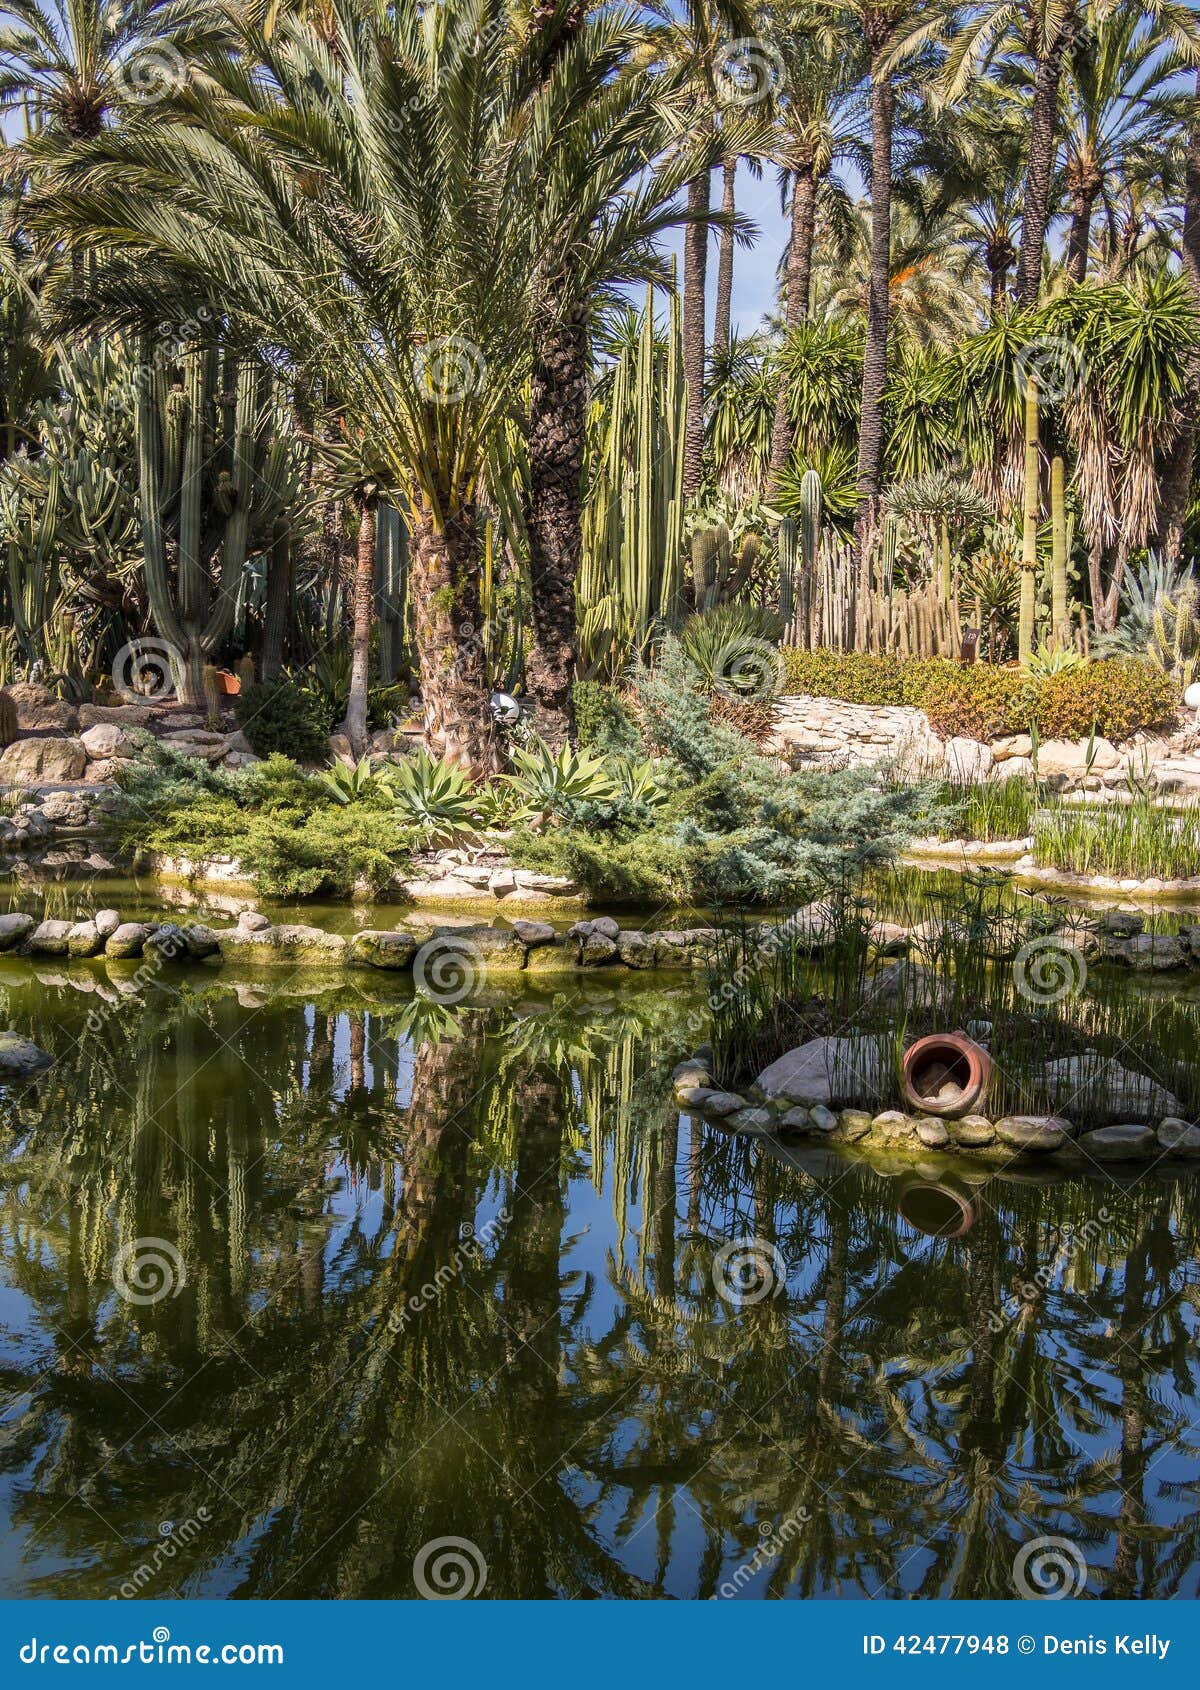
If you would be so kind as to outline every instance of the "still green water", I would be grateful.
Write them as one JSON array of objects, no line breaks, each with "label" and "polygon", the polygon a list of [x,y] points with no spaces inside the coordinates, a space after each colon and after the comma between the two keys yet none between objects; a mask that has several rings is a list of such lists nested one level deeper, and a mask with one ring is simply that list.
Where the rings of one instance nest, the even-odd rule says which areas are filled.
[{"label": "still green water", "polygon": [[789,1156],[692,1121],[670,1102],[670,1069],[694,1041],[695,985],[581,980],[566,996],[495,997],[446,1011],[412,999],[410,987],[192,973],[106,1003],[104,967],[64,969],[0,962],[4,1024],[32,1033],[58,1060],[46,1078],[0,1098],[0,1596],[414,1597],[440,1578],[488,1597],[1010,1595],[1021,1550],[1046,1535],[1071,1539],[1093,1595],[1196,1596],[1198,1555],[1197,1186],[1156,1173],[1128,1183],[951,1176],[935,1160],[905,1175],[811,1150]]}]

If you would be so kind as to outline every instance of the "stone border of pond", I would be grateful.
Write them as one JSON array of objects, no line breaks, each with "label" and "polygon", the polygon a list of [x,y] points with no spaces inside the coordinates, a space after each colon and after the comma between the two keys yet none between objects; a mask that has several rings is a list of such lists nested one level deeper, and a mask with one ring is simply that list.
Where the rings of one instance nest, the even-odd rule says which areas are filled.
[{"label": "stone border of pond", "polygon": [[123,920],[118,909],[104,909],[85,921],[43,920],[19,912],[0,916],[0,953],[25,957],[71,960],[155,958],[161,962],[370,969],[409,972],[438,997],[442,971],[477,977],[489,973],[561,974],[613,966],[636,970],[684,970],[703,966],[715,928],[653,931],[622,927],[610,916],[578,921],[561,934],[548,922],[518,919],[503,929],[486,924],[369,929],[347,936],[300,924],[274,923],[258,912],[243,911],[233,927],[215,928],[206,924]]},{"label": "stone border of pond", "polygon": [[1062,1172],[1102,1172],[1111,1164],[1143,1164],[1167,1157],[1185,1162],[1200,1161],[1200,1126],[1176,1116],[1103,1126],[1082,1134],[1062,1115],[990,1117],[974,1112],[953,1120],[897,1110],[835,1109],[824,1103],[804,1105],[787,1098],[766,1096],[757,1084],[744,1095],[716,1087],[709,1069],[710,1053],[703,1047],[673,1070],[674,1096],[680,1106],[710,1123],[748,1137],[809,1141],[866,1151],[876,1150],[922,1157],[936,1152],[987,1164],[1006,1164],[1014,1160],[1052,1165]]}]

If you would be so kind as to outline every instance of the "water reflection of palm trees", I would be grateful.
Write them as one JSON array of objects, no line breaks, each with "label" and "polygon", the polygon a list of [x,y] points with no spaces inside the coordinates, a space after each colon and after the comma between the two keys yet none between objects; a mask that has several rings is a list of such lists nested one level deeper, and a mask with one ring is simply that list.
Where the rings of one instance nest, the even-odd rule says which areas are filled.
[{"label": "water reflection of palm trees", "polygon": [[[1015,1554],[1036,1535],[1071,1535],[1093,1566],[1091,1590],[1111,1595],[1195,1594],[1195,1223],[1185,1186],[987,1183],[971,1198],[976,1222],[962,1237],[929,1237],[898,1220],[896,1182],[859,1167],[792,1163],[678,1116],[667,1095],[686,997],[625,998],[621,1009],[543,1001],[451,1012],[426,1003],[275,1002],[218,992],[122,1006],[59,1063],[36,1109],[4,1100],[15,1142],[0,1200],[4,1269],[30,1316],[2,1357],[16,1530],[25,1537],[22,1591],[111,1595],[149,1555],[163,1522],[209,1517],[149,1594],[413,1595],[412,1560],[421,1544],[444,1534],[472,1538],[488,1559],[487,1595],[934,1593],[1008,1597]],[[170,1241],[187,1270],[178,1294],[144,1307],[118,1298],[111,1278],[117,1250],[139,1236]],[[721,1244],[749,1237],[780,1256],[787,1286],[742,1308],[723,1298],[712,1268]],[[75,1025],[68,1001],[37,1007]]]}]

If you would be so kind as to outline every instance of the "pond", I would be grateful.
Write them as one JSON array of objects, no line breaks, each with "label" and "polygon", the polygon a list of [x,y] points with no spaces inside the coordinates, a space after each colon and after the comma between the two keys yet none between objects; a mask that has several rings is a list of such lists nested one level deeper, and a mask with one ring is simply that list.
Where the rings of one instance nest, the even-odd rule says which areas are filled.
[{"label": "pond", "polygon": [[464,1592],[494,1598],[1009,1596],[1061,1577],[1095,1597],[1197,1595],[1200,1386],[1197,1376],[1197,1188],[1177,1173],[1091,1181],[950,1171],[935,1158],[903,1173],[819,1149],[784,1153],[692,1120],[671,1103],[671,1068],[696,1039],[697,985],[580,979],[566,995],[491,995],[449,1011],[377,978],[331,986],[197,969],[111,1003],[84,987],[101,972],[1,962],[5,1019],[58,1057],[46,1077],[0,1097],[0,1392],[0,1597],[399,1598]]}]

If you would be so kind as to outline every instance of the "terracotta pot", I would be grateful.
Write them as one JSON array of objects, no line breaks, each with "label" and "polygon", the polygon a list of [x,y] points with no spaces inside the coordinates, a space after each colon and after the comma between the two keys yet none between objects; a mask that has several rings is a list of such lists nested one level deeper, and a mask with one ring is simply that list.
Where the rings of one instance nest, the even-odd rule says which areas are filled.
[{"label": "terracotta pot", "polygon": [[217,670],[218,685],[223,694],[227,696],[237,696],[241,690],[241,681],[237,676],[226,670]]},{"label": "terracotta pot", "polygon": [[916,1041],[904,1054],[902,1068],[904,1094],[909,1107],[917,1112],[950,1118],[963,1116],[978,1107],[988,1088],[994,1068],[989,1053],[962,1032],[931,1034]]},{"label": "terracotta pot", "polygon": [[902,1189],[898,1204],[899,1215],[914,1229],[930,1236],[947,1238],[960,1237],[968,1231],[977,1217],[974,1204],[966,1193],[947,1183],[915,1182]]}]

